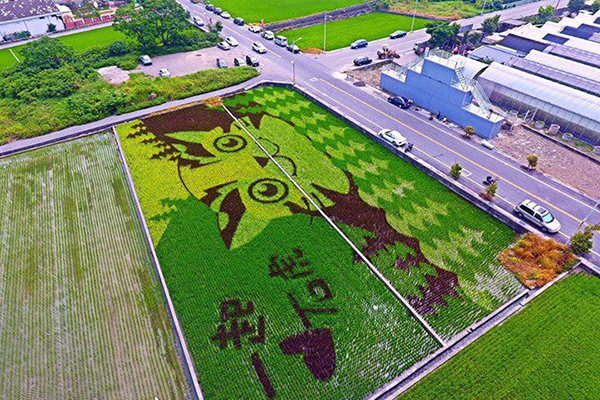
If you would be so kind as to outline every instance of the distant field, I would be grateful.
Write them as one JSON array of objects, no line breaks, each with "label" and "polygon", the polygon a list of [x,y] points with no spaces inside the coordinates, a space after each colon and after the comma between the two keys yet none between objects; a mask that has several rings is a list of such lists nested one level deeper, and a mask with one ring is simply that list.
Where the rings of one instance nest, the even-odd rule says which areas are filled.
[{"label": "distant field", "polygon": [[[474,2],[467,2],[460,0],[449,0],[447,1],[427,1],[418,3],[417,14],[429,17],[439,17],[453,20],[472,17],[480,14],[481,10],[481,5],[477,6]],[[390,6],[390,8],[396,11],[411,14],[414,12],[415,3],[414,0],[394,0]],[[490,12],[490,9],[486,9],[485,12]]]},{"label": "distant field", "polygon": [[245,18],[247,22],[259,22],[263,20],[267,23],[286,20],[333,10],[364,3],[367,1],[365,0],[266,0],[254,1],[242,0],[213,0],[211,3],[229,12],[235,17],[240,16]]},{"label": "distant field", "polygon": [[[326,50],[329,51],[348,46],[357,39],[364,39],[370,41],[387,37],[393,32],[397,30],[409,31],[411,27],[412,18],[405,16],[386,13],[372,13],[364,15],[334,22],[328,22],[326,28],[327,37]],[[297,43],[302,49],[309,48],[314,48],[323,49],[323,44],[324,26],[321,24],[308,27],[283,32],[282,34],[287,37],[291,41],[301,38]],[[423,28],[429,21],[424,19],[416,18],[415,21],[414,30]]]},{"label": "distant field", "polygon": [[187,399],[188,385],[180,364],[170,321],[132,203],[112,136],[103,134],[0,160],[0,321],[0,399],[74,400],[79,399]]},{"label": "distant field", "polygon": [[[127,40],[124,34],[115,30],[112,26],[108,27],[95,29],[78,33],[74,33],[70,35],[58,37],[57,39],[79,51],[85,50],[91,47],[98,46],[104,46],[119,40]],[[16,63],[15,59],[8,48],[0,50],[0,68],[4,68],[12,65]],[[21,57],[20,50],[25,45],[21,45],[10,48],[20,60]]]},{"label": "distant field", "polygon": [[420,400],[431,399],[442,400],[511,399],[515,400],[550,399],[600,399],[600,347],[598,343],[600,328],[600,279],[586,274],[577,274],[557,284],[528,305],[523,311],[482,337],[402,396],[397,400]]}]

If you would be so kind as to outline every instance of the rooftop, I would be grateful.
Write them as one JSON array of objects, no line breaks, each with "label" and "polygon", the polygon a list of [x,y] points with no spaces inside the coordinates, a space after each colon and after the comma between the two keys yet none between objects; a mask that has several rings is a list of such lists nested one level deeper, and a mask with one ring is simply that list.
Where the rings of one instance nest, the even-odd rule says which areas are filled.
[{"label": "rooftop", "polygon": [[57,13],[58,11],[55,0],[0,0],[0,22],[4,22],[22,19],[25,18]]}]

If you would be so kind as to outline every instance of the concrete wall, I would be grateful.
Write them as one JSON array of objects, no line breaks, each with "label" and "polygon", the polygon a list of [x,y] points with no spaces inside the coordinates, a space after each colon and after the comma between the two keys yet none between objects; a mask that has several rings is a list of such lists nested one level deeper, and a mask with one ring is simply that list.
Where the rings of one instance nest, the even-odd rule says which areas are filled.
[{"label": "concrete wall", "polygon": [[[501,121],[494,123],[463,108],[463,104],[469,104],[472,99],[472,94],[461,90],[449,84],[452,80],[454,72],[453,70],[425,60],[423,67],[423,73],[419,73],[412,70],[407,71],[406,81],[404,82],[382,71],[380,85],[383,89],[396,95],[401,95],[412,99],[416,105],[434,113],[440,112],[444,116],[461,127],[472,126],[478,135],[485,138],[492,138],[497,134],[503,122]],[[433,78],[439,74],[440,79]]]},{"label": "concrete wall", "polygon": [[49,16],[35,17],[26,19],[4,22],[0,24],[0,35],[3,36],[12,34],[17,32],[28,31],[30,32],[32,36],[37,36],[45,34],[48,29],[48,25],[52,23],[52,24],[56,25],[56,31],[65,30],[62,20],[55,15],[47,15]]}]

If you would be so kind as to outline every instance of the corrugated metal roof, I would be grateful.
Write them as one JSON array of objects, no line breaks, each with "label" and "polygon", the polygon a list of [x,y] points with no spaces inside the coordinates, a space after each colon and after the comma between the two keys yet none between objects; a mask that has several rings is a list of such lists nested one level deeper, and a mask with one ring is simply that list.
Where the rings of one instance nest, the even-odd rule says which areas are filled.
[{"label": "corrugated metal roof", "polygon": [[590,79],[583,77],[555,68],[529,60],[517,57],[513,57],[506,65],[541,77],[597,96],[600,96],[600,83]]},{"label": "corrugated metal roof", "polygon": [[600,68],[600,55],[595,53],[580,49],[569,46],[561,45],[551,45],[546,52],[585,64],[598,68]]},{"label": "corrugated metal roof", "polygon": [[497,63],[492,63],[481,75],[478,80],[491,82],[500,87],[505,87],[519,93],[536,99],[540,102],[550,104],[567,111],[576,116],[582,116],[593,121],[597,121],[600,114],[600,98],[592,95],[528,73]]},{"label": "corrugated metal roof", "polygon": [[31,17],[46,15],[59,12],[58,11],[55,0],[0,0],[0,22],[16,20]]},{"label": "corrugated metal roof", "polygon": [[487,60],[494,61],[505,64],[510,58],[518,54],[513,50],[499,46],[484,45],[480,47],[469,53],[468,57],[475,60]]},{"label": "corrugated metal roof", "polygon": [[549,54],[533,50],[524,58],[529,60],[565,71],[579,76],[588,78],[598,82],[600,82],[600,68],[595,68],[581,63],[551,54]]}]

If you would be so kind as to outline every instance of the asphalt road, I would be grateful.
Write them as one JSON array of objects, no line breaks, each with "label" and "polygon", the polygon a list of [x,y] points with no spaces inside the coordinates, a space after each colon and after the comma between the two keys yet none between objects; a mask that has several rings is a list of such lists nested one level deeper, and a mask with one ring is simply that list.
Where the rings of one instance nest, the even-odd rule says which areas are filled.
[{"label": "asphalt road", "polygon": [[[224,25],[223,36],[233,36],[240,42],[240,46],[250,53],[252,41],[259,41],[267,47],[269,53],[258,56],[262,64],[263,78],[290,82],[295,78],[297,84],[309,90],[314,95],[360,123],[365,127],[376,132],[384,128],[393,128],[403,133],[414,145],[414,154],[445,172],[449,171],[451,165],[458,161],[465,169],[461,180],[474,191],[481,192],[484,188],[482,183],[486,176],[491,175],[499,178],[499,188],[495,203],[509,211],[523,199],[529,198],[552,210],[564,227],[554,238],[565,243],[577,229],[584,219],[591,223],[600,223],[600,210],[595,210],[595,201],[564,184],[537,172],[526,171],[519,164],[497,152],[482,147],[477,140],[464,140],[460,133],[436,121],[430,121],[426,115],[413,110],[402,110],[389,104],[382,93],[368,87],[357,87],[341,72],[351,66],[353,58],[364,55],[374,56],[376,50],[385,42],[402,53],[410,53],[414,44],[425,40],[429,37],[424,30],[410,32],[406,37],[394,40],[384,39],[371,43],[368,48],[359,50],[341,49],[323,55],[293,54],[243,27],[235,26],[231,20],[225,20],[205,10],[202,5],[194,5],[186,0],[180,2],[194,15],[199,15],[205,20],[220,20]],[[494,13],[501,15],[501,19],[510,19],[535,14],[539,7],[549,4],[555,5],[557,1],[541,1]],[[492,14],[456,21],[462,25],[478,25]],[[597,235],[593,252],[590,259],[596,262],[600,261],[600,239]],[[568,0],[561,0],[560,4],[565,5]]]}]

